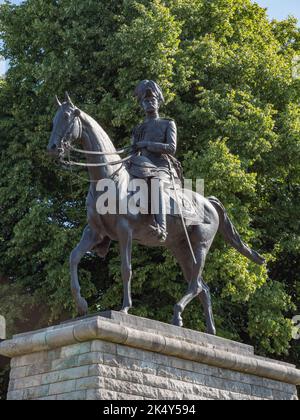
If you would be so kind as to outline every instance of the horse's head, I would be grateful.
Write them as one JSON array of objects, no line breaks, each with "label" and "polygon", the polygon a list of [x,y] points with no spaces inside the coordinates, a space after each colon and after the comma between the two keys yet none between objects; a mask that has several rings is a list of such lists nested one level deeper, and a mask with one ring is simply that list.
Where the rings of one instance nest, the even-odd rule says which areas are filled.
[{"label": "horse's head", "polygon": [[53,120],[53,125],[50,140],[47,149],[48,153],[53,157],[57,157],[63,148],[63,143],[66,142],[76,141],[76,140],[80,139],[82,132],[82,125],[80,119],[80,110],[74,106],[68,94],[66,94],[65,102],[61,103],[57,97],[56,98],[58,109],[55,116]]}]

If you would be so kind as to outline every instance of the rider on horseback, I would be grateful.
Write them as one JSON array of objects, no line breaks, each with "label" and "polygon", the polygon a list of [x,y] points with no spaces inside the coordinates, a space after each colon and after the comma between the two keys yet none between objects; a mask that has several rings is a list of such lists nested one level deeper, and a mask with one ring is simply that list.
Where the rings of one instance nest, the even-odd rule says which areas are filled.
[{"label": "rider on horseback", "polygon": [[153,228],[161,242],[165,242],[167,238],[166,205],[163,195],[164,189],[164,183],[170,183],[171,178],[170,171],[172,170],[175,178],[178,178],[178,171],[180,176],[180,165],[174,157],[177,149],[177,128],[175,122],[172,120],[160,118],[159,113],[159,107],[165,101],[160,87],[154,81],[144,80],[137,87],[135,91],[135,95],[138,101],[145,112],[146,116],[144,123],[136,127],[133,131],[133,145],[138,154],[132,158],[130,171],[132,175],[141,178],[149,178],[158,180],[159,186],[159,206],[157,206],[158,211],[155,217],[157,226]]}]

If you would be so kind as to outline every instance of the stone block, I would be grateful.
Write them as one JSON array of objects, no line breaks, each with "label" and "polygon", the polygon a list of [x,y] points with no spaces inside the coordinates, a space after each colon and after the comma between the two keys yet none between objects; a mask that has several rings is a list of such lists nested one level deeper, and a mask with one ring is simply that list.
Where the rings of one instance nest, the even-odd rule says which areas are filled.
[{"label": "stone block", "polygon": [[143,373],[141,372],[136,372],[126,369],[125,369],[119,368],[121,369],[116,369],[115,372],[116,377],[114,378],[125,382],[131,382],[137,384],[143,384],[144,382]]},{"label": "stone block", "polygon": [[34,364],[29,365],[26,367],[27,371],[27,376],[32,376],[40,374],[45,374],[43,373],[51,372],[52,368],[52,362],[48,360],[46,360],[46,361],[34,363]]},{"label": "stone block", "polygon": [[91,353],[87,353],[79,355],[77,359],[78,366],[96,364],[102,364],[103,362],[103,353],[99,352],[89,352]]},{"label": "stone block", "polygon": [[24,394],[24,390],[18,390],[16,391],[9,391],[7,395],[7,400],[23,400]]},{"label": "stone block", "polygon": [[76,380],[71,380],[67,381],[59,382],[51,384],[50,383],[49,390],[49,394],[47,395],[53,395],[64,394],[72,392],[76,390]]},{"label": "stone block", "polygon": [[251,395],[257,397],[264,399],[272,400],[274,395],[275,395],[273,390],[269,388],[262,387],[256,386],[251,386]]},{"label": "stone block", "polygon": [[79,366],[79,361],[78,363],[79,357],[78,355],[75,356],[69,357],[64,359],[64,358],[52,361],[51,363],[52,371],[60,370],[64,370]]},{"label": "stone block", "polygon": [[12,359],[11,363],[11,367],[13,368],[18,367],[31,366],[38,363],[43,363],[48,361],[48,356],[47,352],[34,352],[29,354],[28,354],[18,357],[18,356]]},{"label": "stone block", "polygon": [[[105,398],[103,398],[103,390],[99,388],[95,389],[90,389],[86,391],[86,400],[90,401],[91,400],[95,401],[96,400],[105,400]],[[113,391],[106,391],[105,390],[107,398],[109,395],[109,399],[110,401],[117,400],[117,393]]]},{"label": "stone block", "polygon": [[86,353],[90,353],[91,351],[92,342],[88,342],[86,343],[74,344],[74,345],[62,347],[60,353],[60,359],[69,358],[73,356],[81,355]]},{"label": "stone block", "polygon": [[94,400],[92,401],[99,400],[113,401],[132,400],[141,400],[145,399],[141,396],[127,394],[114,392],[115,391],[109,391],[101,389],[95,389],[93,390],[87,390],[86,395],[86,400]]},{"label": "stone block", "polygon": [[91,343],[91,352],[106,353],[113,354],[117,354],[117,345],[113,343],[110,343],[98,340],[96,340]]},{"label": "stone block", "polygon": [[41,384],[42,380],[42,376],[41,375],[37,375],[35,376],[31,376],[13,380],[15,381],[10,381],[10,387],[12,387],[12,390],[24,389],[25,388],[39,387]]},{"label": "stone block", "polygon": [[73,401],[79,401],[86,400],[86,391],[75,391],[73,392],[72,392],[61,394],[55,396],[55,400],[64,401],[64,400]]},{"label": "stone block", "polygon": [[10,379],[13,380],[26,377],[27,376],[27,372],[28,368],[26,365],[25,367],[13,368],[11,369],[10,374]]},{"label": "stone block", "polygon": [[58,381],[66,381],[81,378],[86,377],[90,375],[90,368],[89,364],[84,366],[80,366],[73,368],[60,371],[59,370],[58,377]]},{"label": "stone block", "polygon": [[35,400],[39,398],[46,397],[50,395],[49,390],[49,385],[41,385],[36,387],[30,388],[25,388],[24,390],[23,399],[26,400]]},{"label": "stone block", "polygon": [[89,377],[78,379],[76,381],[76,389],[79,390],[85,390],[101,388],[104,386],[104,379],[103,377],[95,376],[89,376]]},{"label": "stone block", "polygon": [[177,400],[182,401],[184,393],[171,391],[166,389],[158,389],[158,399],[161,400]]},{"label": "stone block", "polygon": [[71,392],[67,392],[66,394],[52,395],[48,396],[50,397],[37,398],[38,401],[58,401],[56,400],[63,401],[85,401],[86,399],[86,391],[75,391]]}]

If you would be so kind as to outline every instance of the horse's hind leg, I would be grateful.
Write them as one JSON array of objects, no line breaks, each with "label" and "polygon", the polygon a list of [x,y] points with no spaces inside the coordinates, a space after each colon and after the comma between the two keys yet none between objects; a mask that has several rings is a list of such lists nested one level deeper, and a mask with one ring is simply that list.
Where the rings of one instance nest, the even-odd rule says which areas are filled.
[{"label": "horse's hind leg", "polygon": [[123,284],[123,305],[121,311],[127,315],[132,306],[131,286],[132,274],[132,232],[127,222],[123,220],[124,221],[120,221],[118,228],[120,249],[121,259],[121,269]]},{"label": "horse's hind leg", "polygon": [[80,242],[72,252],[70,256],[71,287],[72,292],[76,305],[79,315],[86,315],[88,311],[88,306],[86,300],[81,296],[80,287],[78,276],[78,266],[81,260],[85,254],[93,249],[95,245],[99,242],[99,238],[92,230],[89,225],[84,230],[82,238]]},{"label": "horse's hind leg", "polygon": [[196,280],[190,282],[189,288],[187,294],[175,307],[174,313],[173,324],[182,327],[183,325],[182,314],[187,305],[196,297],[199,297],[200,300],[204,309],[205,316],[206,322],[206,333],[212,335],[216,335],[216,330],[213,313],[211,299],[210,290],[207,284],[203,280],[200,275]]},{"label": "horse's hind leg", "polygon": [[182,314],[185,308],[195,297],[199,297],[204,309],[206,324],[206,332],[212,335],[216,335],[216,330],[214,320],[211,300],[210,289],[201,276],[204,268],[206,257],[210,246],[200,248],[198,258],[198,266],[195,266],[191,257],[190,258],[188,248],[180,247],[173,251],[174,256],[176,257],[183,271],[185,279],[189,282],[189,286],[187,294],[175,307],[174,313],[173,324],[183,327]]},{"label": "horse's hind leg", "polygon": [[202,289],[201,279],[199,276],[198,278],[190,282],[187,294],[183,297],[181,301],[175,305],[174,310],[173,325],[174,325],[181,327],[183,326],[182,312],[183,313],[187,305],[196,297],[201,293]]},{"label": "horse's hind leg", "polygon": [[[190,255],[185,253],[184,258],[182,258],[182,253],[180,263],[183,269],[186,278],[189,283],[187,294],[175,305],[174,310],[173,324],[177,326],[183,326],[182,314],[188,304],[203,291],[202,278],[201,279],[202,272],[204,268],[207,252],[206,247],[199,247],[196,253],[197,264],[194,263]],[[187,248],[185,252],[188,252]]]},{"label": "horse's hind leg", "polygon": [[203,289],[201,293],[199,294],[199,298],[203,306],[205,314],[206,322],[206,332],[211,335],[216,335],[216,330],[213,313],[210,290],[207,284],[202,280],[202,285]]}]

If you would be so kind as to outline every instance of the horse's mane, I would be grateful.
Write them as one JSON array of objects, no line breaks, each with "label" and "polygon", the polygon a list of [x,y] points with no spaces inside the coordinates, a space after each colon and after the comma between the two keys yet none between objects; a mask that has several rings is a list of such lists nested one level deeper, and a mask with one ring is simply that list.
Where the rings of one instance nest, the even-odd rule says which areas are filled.
[{"label": "horse's mane", "polygon": [[[85,125],[91,129],[89,135],[90,133],[91,138],[90,138],[93,143],[96,144],[99,151],[105,152],[112,153],[116,151],[115,147],[108,135],[100,125],[100,124],[87,114],[83,112],[81,114],[81,118]],[[116,161],[121,159],[119,155],[107,155],[107,161]]]}]

